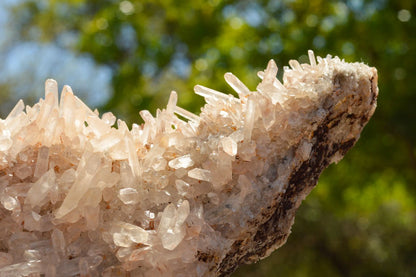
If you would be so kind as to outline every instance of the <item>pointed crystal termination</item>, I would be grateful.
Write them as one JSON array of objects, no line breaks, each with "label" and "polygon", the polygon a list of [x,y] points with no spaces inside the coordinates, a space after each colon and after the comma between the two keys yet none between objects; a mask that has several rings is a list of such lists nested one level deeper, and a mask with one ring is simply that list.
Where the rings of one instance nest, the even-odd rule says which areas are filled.
[{"label": "pointed crystal termination", "polygon": [[188,154],[171,160],[168,164],[171,168],[177,169],[182,168],[187,168],[193,165],[194,163],[192,159],[190,154]]},{"label": "pointed crystal termination", "polygon": [[53,106],[56,107],[58,106],[58,85],[56,81],[52,79],[47,79],[45,83],[45,98],[49,95],[47,94],[52,94],[53,96],[54,102]]},{"label": "pointed crystal termination", "polygon": [[176,106],[174,110],[175,113],[191,121],[198,122],[199,122],[200,118],[196,115],[180,107]]},{"label": "pointed crystal termination", "polygon": [[177,104],[178,96],[176,92],[174,91],[172,91],[170,95],[166,110],[171,113],[173,113],[175,108]]},{"label": "pointed crystal termination", "polygon": [[316,62],[314,52],[312,50],[308,50],[308,55],[310,63],[310,64],[312,67],[316,66]]},{"label": "pointed crystal termination", "polygon": [[265,71],[264,81],[268,83],[272,83],[275,79],[278,71],[278,68],[274,60],[270,60]]},{"label": "pointed crystal termination", "polygon": [[297,60],[291,60],[290,59],[289,64],[292,68],[294,70],[301,71],[303,70],[301,66]]},{"label": "pointed crystal termination", "polygon": [[148,111],[139,112],[145,123],[128,128],[125,122],[106,112],[100,117],[73,94],[70,87],[64,86],[59,103],[57,82],[47,79],[45,86],[45,99],[31,107],[25,107],[20,100],[6,119],[0,121],[0,206],[3,210],[1,224],[3,248],[0,254],[0,276],[213,276],[228,276],[242,263],[250,263],[266,256],[286,242],[298,206],[316,184],[320,174],[330,163],[338,162],[355,143],[375,110],[378,91],[376,70],[361,63],[346,63],[337,57],[315,58],[313,51],[308,51],[310,65],[292,61],[283,76],[283,84],[276,78],[277,66],[273,60],[258,75],[262,80],[254,92],[249,90],[234,74],[226,73],[225,80],[239,94],[239,99],[202,86],[195,86],[195,92],[205,98],[207,102],[199,116],[177,106],[177,92],[171,93],[166,109],[158,110],[154,118]]},{"label": "pointed crystal termination", "polygon": [[224,77],[227,83],[237,92],[241,99],[242,98],[250,94],[250,90],[234,75],[232,73],[228,72],[229,73],[225,73]]}]

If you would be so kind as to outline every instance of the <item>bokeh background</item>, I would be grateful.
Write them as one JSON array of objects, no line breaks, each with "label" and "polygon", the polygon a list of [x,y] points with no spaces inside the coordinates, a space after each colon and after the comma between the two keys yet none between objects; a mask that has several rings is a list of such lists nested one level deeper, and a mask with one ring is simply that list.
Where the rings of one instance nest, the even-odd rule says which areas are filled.
[{"label": "bokeh background", "polygon": [[192,93],[193,85],[198,84],[233,93],[223,80],[224,73],[231,71],[254,90],[258,82],[256,72],[263,69],[271,57],[282,67],[292,58],[305,62],[307,49],[313,49],[317,55],[335,54],[348,61],[362,61],[378,69],[380,94],[376,113],[357,144],[338,165],[333,165],[324,172],[317,186],[298,211],[292,234],[285,245],[266,259],[256,264],[241,267],[233,276],[416,276],[416,2],[412,0],[348,0],[344,1],[296,0],[245,1],[197,0],[188,1],[158,0],[117,1],[111,0],[0,0],[0,114],[3,119],[20,97],[28,104],[32,104],[43,95],[43,84],[46,78],[53,77],[61,86],[69,83],[80,98],[101,111],[111,111],[131,123],[140,121],[138,110],[147,109],[154,114],[157,108],[166,106],[170,90],[179,91],[179,105],[197,113],[203,103],[202,99]]}]

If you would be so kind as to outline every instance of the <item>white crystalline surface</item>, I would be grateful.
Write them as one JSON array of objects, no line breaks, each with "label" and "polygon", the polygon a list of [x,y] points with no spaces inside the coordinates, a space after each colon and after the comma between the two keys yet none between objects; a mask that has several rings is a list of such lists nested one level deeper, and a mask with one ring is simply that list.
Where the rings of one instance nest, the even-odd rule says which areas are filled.
[{"label": "white crystalline surface", "polygon": [[31,108],[20,101],[5,120],[0,120],[0,276],[120,276],[197,276],[229,275],[239,263],[251,262],[268,255],[287,239],[297,206],[316,183],[319,172],[330,163],[339,160],[354,143],[375,109],[377,75],[375,69],[360,63],[348,64],[335,57],[318,58],[318,63],[310,51],[311,65],[291,61],[285,71],[283,84],[276,79],[277,67],[272,59],[265,70],[257,75],[264,80],[252,92],[230,72],[224,78],[238,94],[238,98],[199,85],[194,91],[205,98],[207,103],[198,116],[176,106],[177,96],[173,91],[166,109],[158,110],[154,118],[147,110],[140,113],[146,123],[130,128],[124,122],[115,118],[111,113],[100,114],[91,110],[65,86],[58,101],[57,83],[53,80],[46,80],[45,98]]}]

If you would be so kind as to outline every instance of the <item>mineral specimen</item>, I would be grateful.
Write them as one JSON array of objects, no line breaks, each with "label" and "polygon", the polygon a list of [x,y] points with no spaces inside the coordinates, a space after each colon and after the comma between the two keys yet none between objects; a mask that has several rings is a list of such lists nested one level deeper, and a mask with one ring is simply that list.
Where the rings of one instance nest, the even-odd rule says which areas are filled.
[{"label": "mineral specimen", "polygon": [[20,100],[5,120],[0,120],[0,276],[225,276],[231,274],[239,264],[252,262],[267,256],[287,240],[297,207],[316,184],[321,171],[331,163],[339,161],[358,139],[361,131],[375,110],[378,91],[376,70],[361,63],[347,63],[336,57],[316,58],[310,50],[310,65],[291,61],[284,71],[283,84],[276,78],[277,67],[274,61],[270,61],[265,71],[257,73],[262,80],[255,91],[251,91],[231,73],[225,73],[225,79],[238,94],[238,98],[201,86],[195,86],[195,91],[207,101],[199,117],[177,106],[177,94],[172,91],[166,109],[158,110],[154,118],[147,110],[140,113],[145,123],[141,125],[133,124],[131,131],[124,122],[115,118],[111,113],[100,114],[91,110],[73,94],[70,87],[64,86],[59,102],[57,83],[51,79],[46,81],[45,97],[32,107],[26,106]]}]

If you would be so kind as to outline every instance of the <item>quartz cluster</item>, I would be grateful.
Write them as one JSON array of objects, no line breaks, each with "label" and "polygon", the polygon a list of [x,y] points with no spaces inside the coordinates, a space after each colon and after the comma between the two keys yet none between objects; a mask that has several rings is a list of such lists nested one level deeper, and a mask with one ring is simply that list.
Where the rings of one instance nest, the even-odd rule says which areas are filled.
[{"label": "quartz cluster", "polygon": [[258,75],[262,80],[255,91],[251,91],[234,74],[226,73],[225,80],[238,93],[238,98],[198,85],[194,91],[205,98],[206,104],[198,116],[177,106],[177,94],[172,91],[166,109],[157,110],[155,118],[148,110],[139,112],[145,124],[129,126],[109,112],[101,115],[90,109],[65,85],[59,100],[57,83],[53,80],[46,80],[45,97],[32,107],[26,106],[20,100],[5,120],[0,121],[0,276],[213,276],[225,276],[231,274],[239,264],[252,262],[267,256],[286,241],[293,223],[296,209],[315,185],[321,171],[331,163],[339,161],[358,138],[362,129],[375,110],[378,91],[376,70],[361,63],[347,63],[336,57],[316,58],[309,50],[310,64],[301,64],[293,59],[284,70],[283,84],[276,77],[278,68],[273,60]]}]

